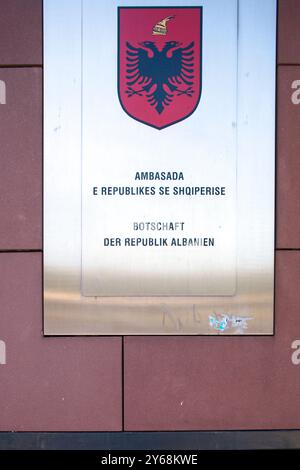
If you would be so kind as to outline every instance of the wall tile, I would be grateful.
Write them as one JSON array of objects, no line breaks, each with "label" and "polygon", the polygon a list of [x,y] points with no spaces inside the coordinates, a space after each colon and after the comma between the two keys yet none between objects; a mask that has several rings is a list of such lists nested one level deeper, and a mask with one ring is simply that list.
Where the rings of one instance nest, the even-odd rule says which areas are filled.
[{"label": "wall tile", "polygon": [[0,202],[0,249],[41,249],[42,245],[42,73],[40,69],[32,68],[0,69],[0,99],[7,104],[0,104],[0,140],[1,144],[0,155],[0,185],[1,189]]},{"label": "wall tile", "polygon": [[2,346],[6,344],[6,364],[0,364],[0,431],[117,431],[121,429],[121,338],[98,337],[58,337],[46,338],[42,336],[42,298],[41,253],[1,253],[0,258],[0,298],[1,304],[0,327],[0,338]]},{"label": "wall tile", "polygon": [[300,340],[300,317],[299,313],[300,293],[298,282],[300,275],[300,252],[280,252],[277,257],[276,300],[276,333],[273,337],[128,337],[125,342],[125,429],[129,431],[154,430],[182,430],[295,429],[300,427],[300,365],[293,365],[291,358],[294,351],[291,346],[294,340]]},{"label": "wall tile", "polygon": [[300,67],[285,67],[281,66],[278,71],[278,98],[277,143],[277,248],[300,248],[300,157],[300,134],[299,130],[300,126]]},{"label": "wall tile", "polygon": [[278,62],[282,64],[300,64],[300,30],[299,26],[300,10],[300,4],[299,0],[279,0],[278,3]]},{"label": "wall tile", "polygon": [[42,0],[0,0],[0,65],[38,65],[42,63]]}]

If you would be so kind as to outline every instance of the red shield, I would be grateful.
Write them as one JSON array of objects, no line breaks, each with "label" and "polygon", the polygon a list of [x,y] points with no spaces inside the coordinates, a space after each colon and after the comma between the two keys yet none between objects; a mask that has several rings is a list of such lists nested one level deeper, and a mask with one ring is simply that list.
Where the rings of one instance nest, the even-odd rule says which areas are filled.
[{"label": "red shield", "polygon": [[197,107],[200,99],[202,80],[201,73],[202,51],[202,7],[119,7],[118,78],[118,91],[121,104],[125,112],[134,119],[157,129],[162,129],[185,119],[191,115]]}]

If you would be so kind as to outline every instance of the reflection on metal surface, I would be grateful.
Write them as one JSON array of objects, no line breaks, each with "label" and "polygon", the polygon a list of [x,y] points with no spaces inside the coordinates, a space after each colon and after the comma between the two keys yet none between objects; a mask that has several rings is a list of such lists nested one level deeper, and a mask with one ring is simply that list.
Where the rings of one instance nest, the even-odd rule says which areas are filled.
[{"label": "reflection on metal surface", "polygon": [[[174,298],[158,297],[136,298],[106,297],[100,298],[94,297],[82,297],[79,291],[74,291],[71,286],[76,284],[75,279],[64,274],[55,272],[46,276],[53,281],[49,284],[54,287],[45,293],[45,300],[47,307],[47,326],[52,334],[70,334],[70,321],[72,325],[72,334],[94,335],[96,331],[103,334],[112,335],[117,334],[121,331],[125,334],[140,334],[147,325],[147,334],[220,334],[220,332],[211,328],[208,321],[208,317],[212,311],[224,313],[229,310],[232,315],[248,317],[252,316],[250,308],[255,312],[255,316],[248,325],[248,329],[243,331],[244,334],[270,334],[269,324],[266,320],[266,313],[272,300],[263,275],[261,276],[258,291],[254,294],[240,294],[237,303],[235,297],[231,298],[232,302],[228,304],[228,298],[220,297],[209,298],[201,297],[180,297]],[[55,286],[57,279],[69,280],[62,290]],[[226,334],[238,334],[235,328],[225,331]]]},{"label": "reflection on metal surface", "polygon": [[[191,118],[161,131],[146,126],[131,119],[122,111],[116,95],[117,69],[117,1],[107,3],[91,0],[62,0],[58,1],[44,0],[45,27],[45,97],[44,230],[45,334],[65,335],[132,334],[273,334],[273,244],[274,222],[274,127],[276,2],[272,0],[244,1],[202,0],[203,12],[203,93],[199,107]],[[181,222],[186,219],[193,221],[186,238],[215,233],[219,222],[223,250],[213,255],[196,252],[192,246],[178,258],[176,252],[165,261],[163,247],[156,252],[135,248],[123,250],[122,260],[117,256],[118,250],[99,248],[101,238],[112,238],[120,231],[120,238],[133,236],[127,231],[134,222]],[[96,186],[127,186],[137,167],[139,171],[159,169],[183,172],[186,181],[171,182],[170,186],[227,186],[232,191],[224,205],[195,202],[189,195],[181,200],[154,199],[147,201],[137,198],[129,203],[120,197],[107,198],[91,197],[90,189]],[[163,155],[172,155],[172,167],[153,150],[154,134],[158,148],[168,146]],[[122,6],[158,6],[158,2],[140,2],[122,1]],[[104,17],[110,31],[109,41],[104,38],[99,27]],[[221,318],[226,318],[224,331],[215,327]],[[207,158],[190,161],[196,150]],[[144,157],[151,158],[151,168],[145,168]],[[180,1],[165,1],[165,5],[180,6]],[[81,158],[81,127],[83,123],[83,153]],[[137,143],[131,153],[133,136]],[[190,1],[189,6],[199,6],[198,2]],[[102,63],[110,64],[103,73]],[[171,20],[165,25],[171,32]],[[239,36],[237,41],[237,10]]]}]

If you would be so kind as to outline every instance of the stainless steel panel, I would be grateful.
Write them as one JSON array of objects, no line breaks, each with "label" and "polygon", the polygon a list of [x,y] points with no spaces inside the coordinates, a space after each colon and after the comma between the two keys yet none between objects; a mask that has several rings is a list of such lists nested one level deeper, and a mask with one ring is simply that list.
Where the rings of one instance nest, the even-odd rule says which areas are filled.
[{"label": "stainless steel panel", "polygon": [[[45,270],[45,334],[273,334],[274,140],[276,5],[275,0],[253,1],[244,0],[236,1],[203,1],[203,94],[197,111],[187,120],[162,131],[156,131],[132,120],[121,110],[117,99],[116,78],[116,2],[54,0],[46,0],[44,4],[45,108],[44,224]],[[120,181],[128,182],[138,162],[137,151],[130,155],[130,144],[126,149],[126,158],[121,162],[117,149],[127,136],[139,139],[142,157],[151,156],[152,168],[140,169],[164,168],[154,149],[148,150],[148,146],[165,135],[175,158],[170,169],[183,168],[189,186],[197,183],[194,162],[182,158],[181,142],[188,128],[191,139],[191,154],[198,148],[211,158],[201,162],[205,171],[205,186],[214,185],[218,174],[231,191],[222,211],[216,206],[218,217],[205,218],[205,232],[217,233],[217,221],[221,227],[225,254],[205,259],[186,253],[180,259],[180,269],[171,256],[165,262],[158,257],[159,269],[155,270],[154,261],[146,251],[129,250],[121,262],[102,249],[94,251],[98,239],[118,231],[123,235],[134,218],[141,219],[143,207],[121,202],[109,205],[97,198],[91,201],[88,192],[91,187]],[[190,233],[200,231],[199,221],[187,201],[166,203],[160,201],[155,213],[150,203],[145,206],[145,219],[160,220],[170,208],[169,221],[192,220]],[[97,73],[105,54],[109,56],[108,81]],[[121,5],[159,6],[159,2],[127,2]],[[128,275],[128,266],[138,267],[131,282]],[[114,147],[109,165],[101,157],[109,152]],[[104,39],[102,24],[112,25]],[[195,210],[206,214],[209,208],[195,205]],[[149,273],[140,268],[146,261],[151,263]],[[199,261],[205,264],[206,284],[198,285],[205,279]],[[111,265],[117,265],[112,277],[106,276]],[[172,1],[164,4],[180,7],[180,2]],[[101,221],[113,223],[108,230]],[[116,207],[120,213],[120,220],[116,223]],[[223,163],[220,152],[226,157],[227,165]],[[142,279],[137,289],[137,275]],[[149,283],[143,279],[150,273]],[[188,5],[199,5],[191,0]],[[98,46],[91,47],[94,39]],[[96,145],[98,150],[95,167]],[[83,224],[81,240],[81,216]],[[170,274],[171,282],[165,282]]]}]

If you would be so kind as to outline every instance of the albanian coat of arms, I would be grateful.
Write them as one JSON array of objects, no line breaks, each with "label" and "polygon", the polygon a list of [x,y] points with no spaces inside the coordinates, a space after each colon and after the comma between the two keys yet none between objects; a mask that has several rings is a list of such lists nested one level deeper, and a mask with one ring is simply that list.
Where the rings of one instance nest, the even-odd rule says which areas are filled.
[{"label": "albanian coat of arms", "polygon": [[188,118],[196,109],[200,100],[202,84],[202,7],[119,7],[118,28],[119,32],[118,53],[118,90],[120,102],[125,112],[134,119],[157,129],[162,129]]}]

